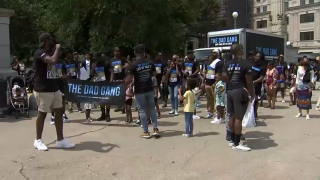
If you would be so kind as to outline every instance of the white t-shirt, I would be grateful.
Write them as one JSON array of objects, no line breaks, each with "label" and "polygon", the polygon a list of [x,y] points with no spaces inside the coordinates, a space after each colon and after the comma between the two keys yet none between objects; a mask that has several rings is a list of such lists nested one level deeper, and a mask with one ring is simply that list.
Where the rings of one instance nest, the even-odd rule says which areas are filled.
[{"label": "white t-shirt", "polygon": [[89,71],[90,71],[90,60],[85,60],[86,70]]}]

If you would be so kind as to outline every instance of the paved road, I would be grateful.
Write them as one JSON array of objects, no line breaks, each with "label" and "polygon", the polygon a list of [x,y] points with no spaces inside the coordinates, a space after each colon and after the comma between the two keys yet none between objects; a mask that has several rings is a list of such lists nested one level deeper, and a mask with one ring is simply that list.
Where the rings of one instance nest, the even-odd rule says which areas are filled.
[{"label": "paved road", "polygon": [[[76,113],[69,115],[71,123],[65,125],[65,135],[78,145],[72,150],[59,150],[54,148],[55,138],[55,128],[47,121],[43,138],[50,148],[49,152],[39,152],[33,148],[33,140],[35,136],[35,112],[32,113],[33,117],[29,120],[25,119],[15,120],[16,119],[2,120],[0,127],[1,136],[0,141],[0,180],[55,180],[59,179],[68,180],[90,179],[99,180],[201,180],[231,180],[235,179],[252,180],[320,180],[319,166],[320,162],[319,144],[320,130],[320,112],[311,110],[311,120],[299,119],[294,118],[297,112],[296,107],[290,107],[286,104],[277,103],[278,110],[260,109],[260,116],[261,120],[256,128],[245,130],[246,144],[252,148],[252,152],[240,152],[232,150],[225,140],[225,124],[219,125],[209,124],[210,120],[201,119],[195,121],[195,137],[187,139],[181,136],[184,129],[184,119],[183,115],[176,117],[168,115],[169,108],[161,109],[163,117],[160,121],[160,127],[163,137],[159,139],[140,139],[141,128],[125,124],[123,115],[119,113],[112,113],[113,121],[109,123],[101,122],[94,122],[90,124],[84,124],[84,114]],[[201,116],[205,116],[205,102],[198,111]],[[96,118],[100,115],[99,111],[95,111],[92,116]],[[320,92],[314,92],[314,101],[319,96]]]}]

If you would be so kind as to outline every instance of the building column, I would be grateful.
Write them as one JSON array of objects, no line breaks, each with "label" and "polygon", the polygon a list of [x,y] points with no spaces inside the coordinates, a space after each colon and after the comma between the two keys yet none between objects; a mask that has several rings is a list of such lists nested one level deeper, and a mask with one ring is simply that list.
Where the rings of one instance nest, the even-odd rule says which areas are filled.
[{"label": "building column", "polygon": [[5,9],[0,8],[0,54],[0,78],[4,79],[8,76],[14,75],[17,73],[14,71],[12,71],[10,61],[11,63],[10,48],[10,42],[9,31],[10,17],[14,15],[14,11],[13,10]]},{"label": "building column", "polygon": [[314,40],[319,41],[320,41],[320,9],[317,9],[314,16],[314,24],[315,28],[314,29]]}]

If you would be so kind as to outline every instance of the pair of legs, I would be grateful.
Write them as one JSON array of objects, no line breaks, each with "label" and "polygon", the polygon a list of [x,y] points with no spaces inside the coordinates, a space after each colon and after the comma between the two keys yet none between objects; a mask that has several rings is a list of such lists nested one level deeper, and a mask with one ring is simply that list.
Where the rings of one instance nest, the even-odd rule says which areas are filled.
[{"label": "pair of legs", "polygon": [[289,103],[290,106],[295,105],[296,105],[297,97],[296,91],[295,87],[291,87],[290,90],[289,95],[290,93],[290,105]]},{"label": "pair of legs", "polygon": [[132,99],[127,99],[125,103],[126,118],[127,118],[126,122],[132,122],[133,121],[132,118],[132,112],[131,108],[133,99],[131,98]]},{"label": "pair of legs", "polygon": [[185,130],[186,128],[185,134],[182,135],[187,136],[188,136],[188,137],[193,135],[193,130],[194,126],[193,121],[193,113],[191,112],[186,112],[184,113],[185,115]]},{"label": "pair of legs", "polygon": [[162,108],[167,107],[168,96],[169,94],[169,90],[167,86],[163,86],[162,91],[162,96],[161,94],[163,103]]},{"label": "pair of legs", "polygon": [[309,112],[309,111],[312,107],[311,103],[312,93],[309,89],[302,90],[298,90],[297,88],[297,97],[298,101],[297,102],[297,106],[299,110],[299,112],[297,116],[296,116],[297,118],[302,116],[302,110],[306,110],[307,116],[306,114],[306,119],[308,120],[310,119]]},{"label": "pair of legs", "polygon": [[85,114],[87,122],[91,122],[92,120],[91,116],[90,113],[91,115],[92,104],[90,103],[86,103],[84,104]]},{"label": "pair of legs", "polygon": [[277,88],[275,86],[271,85],[269,86],[267,86],[267,95],[268,105],[266,107],[268,108],[275,109],[276,96],[277,92]]},{"label": "pair of legs", "polygon": [[279,83],[278,86],[278,90],[276,92],[275,96],[276,98],[279,91],[281,92],[282,103],[283,102],[284,103],[285,102],[284,98],[285,94],[285,83]]},{"label": "pair of legs", "polygon": [[[65,102],[65,97],[66,96],[62,95],[62,117],[63,121],[68,122],[69,122],[69,120],[66,115],[65,112],[65,104],[66,100]],[[52,120],[51,124],[55,123],[55,121],[54,121],[56,114],[55,116],[55,111],[52,110],[51,113],[52,115],[51,122]]]},{"label": "pair of legs", "polygon": [[155,103],[155,107],[157,111],[158,118],[162,117],[161,116],[160,110],[158,102],[158,99],[155,95],[154,99]]},{"label": "pair of legs", "polygon": [[136,102],[138,106],[140,119],[141,121],[144,133],[148,133],[149,132],[148,130],[147,115],[147,111],[149,111],[149,114],[152,120],[153,126],[155,133],[159,132],[158,131],[157,124],[157,116],[155,108],[147,108],[150,107],[155,107],[154,97],[154,93],[155,92],[151,91],[150,92],[138,94],[135,95],[136,99]]},{"label": "pair of legs", "polygon": [[223,106],[217,106],[217,118],[220,119],[224,117],[224,115],[225,107]]},{"label": "pair of legs", "polygon": [[110,105],[100,105],[101,113],[101,117],[97,119],[99,120],[97,121],[107,120],[105,121],[109,122],[111,121],[110,116]]},{"label": "pair of legs", "polygon": [[[69,108],[68,109],[69,113],[72,113],[73,109],[73,104],[75,103],[72,102],[68,102]],[[80,111],[81,113],[82,110],[80,106],[80,103],[76,103],[76,105],[78,109],[78,111]]]},{"label": "pair of legs", "polygon": [[179,85],[175,85],[177,86],[169,86],[168,88],[170,96],[171,104],[172,108],[172,112],[171,110],[170,114],[175,114],[173,113],[177,114],[178,112],[178,102],[179,104],[178,95],[178,91]]},{"label": "pair of legs", "polygon": [[206,85],[205,88],[207,99],[208,107],[209,107],[208,111],[209,109],[209,113],[207,117],[208,118],[212,118],[213,116],[215,105],[215,97],[214,90],[212,86]]}]

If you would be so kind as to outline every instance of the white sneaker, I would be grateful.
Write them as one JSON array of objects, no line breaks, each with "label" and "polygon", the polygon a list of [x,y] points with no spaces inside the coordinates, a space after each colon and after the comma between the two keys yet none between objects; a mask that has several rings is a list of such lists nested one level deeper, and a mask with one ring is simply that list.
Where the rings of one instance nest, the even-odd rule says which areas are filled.
[{"label": "white sneaker", "polygon": [[168,113],[170,114],[174,114],[175,112],[176,111],[172,110]]},{"label": "white sneaker", "polygon": [[214,114],[210,113],[205,117],[208,119],[215,117],[214,116]]},{"label": "white sneaker", "polygon": [[320,107],[316,107],[316,110],[319,111],[320,111]]},{"label": "white sneaker", "polygon": [[251,151],[251,148],[247,147],[242,144],[237,145],[239,146],[233,146],[232,149],[236,150],[247,151]]},{"label": "white sneaker", "polygon": [[193,115],[193,119],[195,120],[199,120],[200,118],[201,117],[197,115]]},{"label": "white sneaker", "polygon": [[298,118],[302,116],[302,115],[303,114],[299,113],[294,117]]},{"label": "white sneaker", "polygon": [[174,112],[175,117],[176,116],[180,115],[179,114],[177,110]]},{"label": "white sneaker", "polygon": [[44,143],[43,143],[41,139],[37,139],[39,140],[34,140],[34,147],[40,151],[47,151],[48,149]]},{"label": "white sneaker", "polygon": [[307,114],[306,116],[306,120],[310,120],[310,116]]},{"label": "white sneaker", "polygon": [[282,103],[285,103],[285,100],[282,100]]},{"label": "white sneaker", "polygon": [[66,139],[62,139],[64,140],[58,141],[56,143],[57,148],[62,149],[70,149],[75,147],[75,144],[73,144]]},{"label": "white sneaker", "polygon": [[228,142],[230,143],[228,143],[230,147],[233,147],[234,146],[234,142],[230,141]]},{"label": "white sneaker", "polygon": [[189,137],[191,136],[188,134],[182,134],[182,136],[190,138]]},{"label": "white sneaker", "polygon": [[221,124],[221,120],[216,118],[212,121],[210,122],[213,124]]}]

